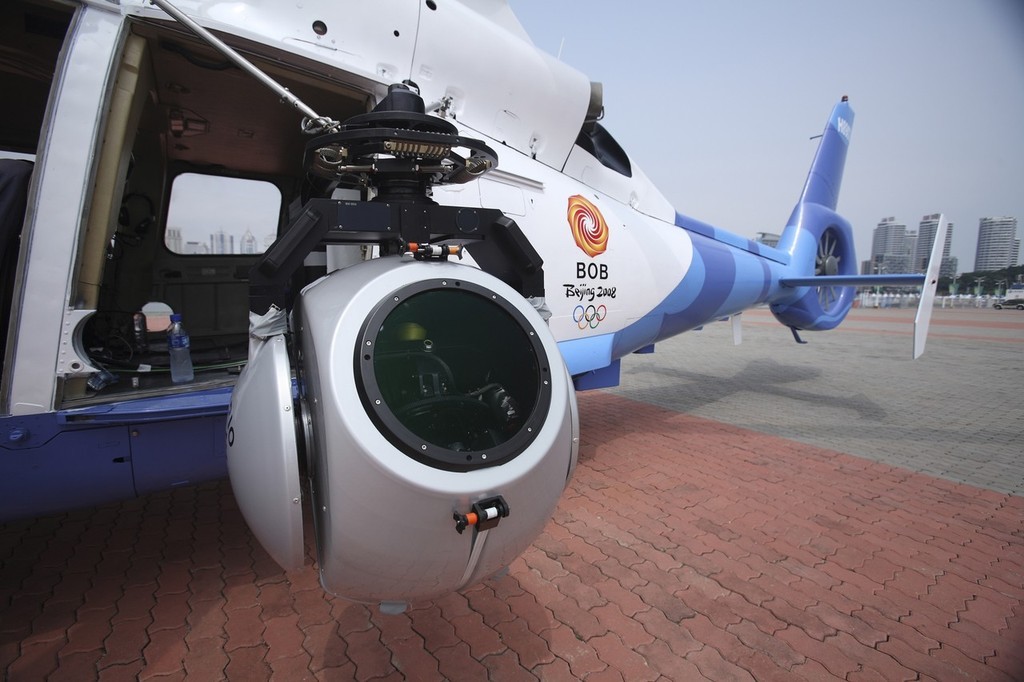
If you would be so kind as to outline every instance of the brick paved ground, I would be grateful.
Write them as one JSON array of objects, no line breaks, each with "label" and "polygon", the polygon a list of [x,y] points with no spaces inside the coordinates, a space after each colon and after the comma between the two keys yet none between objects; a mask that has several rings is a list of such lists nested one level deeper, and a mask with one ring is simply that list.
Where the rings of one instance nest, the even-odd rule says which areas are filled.
[{"label": "brick paved ground", "polygon": [[[678,375],[677,398],[698,404],[688,414],[602,391],[580,395],[584,440],[577,475],[545,532],[513,566],[509,575],[393,617],[322,594],[309,558],[305,570],[282,573],[248,534],[226,482],[159,494],[124,504],[0,527],[0,668],[9,680],[224,679],[492,679],[685,680],[689,679],[1012,680],[1024,677],[1024,498],[838,452],[859,439],[872,444],[889,439],[891,452],[926,452],[928,428],[906,434],[883,414],[891,397],[843,396],[847,370],[814,368],[792,355],[821,347],[761,349],[760,361],[796,371],[792,382],[781,372],[760,373],[751,362],[722,370],[724,384],[694,381],[715,377],[715,330],[708,328],[703,347],[687,346],[693,376]],[[766,421],[786,416],[805,427],[800,439],[824,438],[829,448],[763,433]],[[842,433],[840,416],[884,425],[884,438]],[[975,366],[981,392],[999,396],[1016,374],[989,374]],[[1001,468],[1008,477],[1021,465],[1019,447],[1011,442],[984,450],[1006,455]],[[625,373],[622,391],[653,394],[640,364]],[[728,407],[752,394],[754,404],[779,402],[781,416]],[[1024,349],[1012,330],[992,332],[1019,363]],[[965,340],[934,336],[928,352],[942,357],[945,347]],[[941,434],[949,439],[976,426],[949,421]],[[755,350],[759,326],[749,323],[743,354]],[[872,355],[878,331],[853,343]],[[693,414],[708,409],[723,422]],[[886,373],[898,384],[904,376],[890,368]]]}]

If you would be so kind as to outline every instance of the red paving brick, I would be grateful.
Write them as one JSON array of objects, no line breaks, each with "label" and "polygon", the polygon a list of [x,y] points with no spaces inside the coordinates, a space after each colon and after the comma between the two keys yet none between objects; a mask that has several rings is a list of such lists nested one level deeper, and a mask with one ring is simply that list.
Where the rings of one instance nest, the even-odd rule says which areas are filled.
[{"label": "red paving brick", "polygon": [[119,505],[0,526],[0,669],[10,681],[42,679],[287,679],[631,680],[680,679],[1014,680],[1024,678],[1024,500],[598,393],[580,395],[583,441],[577,474],[544,534],[512,565],[509,575],[392,616],[324,594],[318,587],[311,545],[306,569],[284,574],[249,535],[226,482],[158,494]]}]

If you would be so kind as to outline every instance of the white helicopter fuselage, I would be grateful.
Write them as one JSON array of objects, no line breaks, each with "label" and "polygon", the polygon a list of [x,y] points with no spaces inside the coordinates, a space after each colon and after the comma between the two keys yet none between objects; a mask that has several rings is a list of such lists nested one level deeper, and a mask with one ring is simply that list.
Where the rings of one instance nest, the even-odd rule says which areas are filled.
[{"label": "white helicopter fuselage", "polygon": [[[0,68],[0,85],[35,115],[0,117],[0,151],[34,163],[1,161],[0,208],[20,205],[4,218],[18,257],[5,266],[9,312],[0,398],[0,425],[8,434],[0,462],[0,520],[52,513],[231,475],[240,505],[256,535],[283,566],[302,564],[300,498],[308,494],[315,512],[323,584],[332,591],[369,601],[409,600],[459,589],[506,566],[541,529],[574,469],[579,440],[573,390],[615,385],[623,356],[652,350],[655,342],[765,302],[792,329],[831,329],[849,309],[855,262],[849,225],[833,211],[854,115],[844,99],[831,114],[808,183],[777,248],[759,244],[679,214],[601,125],[601,86],[534,46],[503,0],[406,0],[392,2],[305,0],[299,4],[181,0],[177,3],[13,0],[0,13],[13,67]],[[342,122],[376,110],[400,81],[417,92],[430,116],[495,152],[498,165],[471,182],[428,182],[426,203],[475,211],[495,208],[516,225],[543,262],[542,296],[517,292],[466,251],[460,264],[409,261],[414,247],[394,235],[314,249],[280,295],[295,299],[290,323],[267,335],[250,334],[251,273],[299,233],[304,207],[317,192],[372,205],[376,187],[365,181],[337,194],[307,178],[303,116]],[[521,369],[464,343],[401,307],[423,292],[450,290],[452,282],[502,310],[479,307],[480,319],[511,323]],[[181,312],[193,338],[194,382],[175,384],[167,372],[161,314]],[[471,429],[460,424],[453,405],[474,413],[488,400],[510,418]],[[390,530],[353,523],[354,514],[379,499],[389,499]],[[464,335],[495,346],[506,339],[469,321]],[[418,380],[417,401],[384,376]],[[450,329],[466,321],[435,303],[434,311]],[[267,221],[272,234],[258,249],[255,224]],[[443,370],[424,369],[443,348],[449,342]],[[298,460],[305,457],[310,490],[299,484]],[[256,189],[273,197],[270,210],[252,198]],[[202,224],[210,236],[188,237],[191,224]],[[437,580],[405,579],[425,567]],[[246,233],[227,234],[222,226],[235,221]],[[816,289],[812,277],[836,277]],[[479,515],[487,522],[462,536]]]}]

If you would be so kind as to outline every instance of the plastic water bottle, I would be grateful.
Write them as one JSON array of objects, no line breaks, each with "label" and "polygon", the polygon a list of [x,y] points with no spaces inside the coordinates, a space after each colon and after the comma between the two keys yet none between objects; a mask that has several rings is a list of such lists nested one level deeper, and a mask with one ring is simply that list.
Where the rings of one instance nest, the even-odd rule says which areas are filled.
[{"label": "plastic water bottle", "polygon": [[172,383],[185,383],[194,380],[194,374],[190,351],[190,338],[181,321],[181,315],[176,313],[170,316],[171,324],[167,331],[171,375]]}]

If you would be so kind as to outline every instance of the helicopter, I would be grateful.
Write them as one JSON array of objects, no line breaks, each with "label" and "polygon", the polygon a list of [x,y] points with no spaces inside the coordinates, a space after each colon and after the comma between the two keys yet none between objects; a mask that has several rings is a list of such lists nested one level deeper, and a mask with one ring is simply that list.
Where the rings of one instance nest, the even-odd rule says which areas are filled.
[{"label": "helicopter", "polygon": [[[925,275],[857,275],[851,225],[835,211],[855,114],[844,96],[830,112],[802,192],[776,246],[754,242],[678,212],[603,126],[602,86],[533,45],[505,2],[406,0],[382,12],[375,3],[309,0],[298,7],[262,2],[12,0],[0,7],[1,82],[12,103],[0,120],[0,228],[3,275],[0,491],[0,519],[13,520],[97,505],[228,476],[244,518],[266,551],[286,570],[304,565],[303,506],[312,513],[321,584],[331,593],[398,612],[410,601],[434,598],[499,574],[539,535],[573,475],[580,441],[576,391],[617,385],[623,357],[652,352],[660,340],[766,305],[794,337],[837,327],[851,308],[856,285],[924,285],[914,355],[922,352],[940,258]],[[181,382],[170,372],[167,326],[179,314],[189,333],[192,376]],[[944,220],[934,242],[944,243]]]}]

